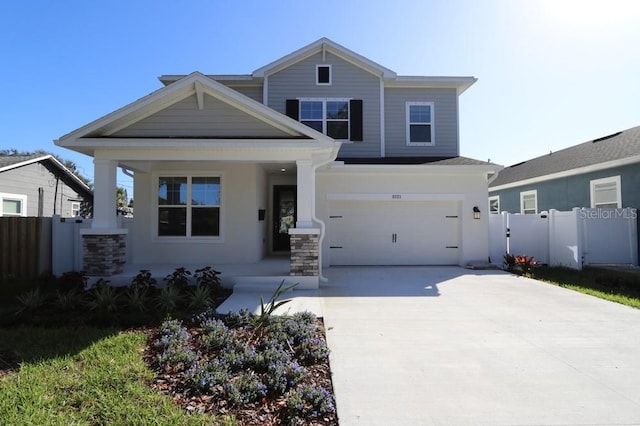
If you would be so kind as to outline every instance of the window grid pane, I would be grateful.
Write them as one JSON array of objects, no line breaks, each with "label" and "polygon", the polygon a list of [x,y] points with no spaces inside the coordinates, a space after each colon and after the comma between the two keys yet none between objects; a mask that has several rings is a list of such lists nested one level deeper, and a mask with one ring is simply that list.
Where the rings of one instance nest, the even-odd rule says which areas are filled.
[{"label": "window grid pane", "polygon": [[300,104],[300,120],[323,120],[323,101],[301,101]]},{"label": "window grid pane", "polygon": [[192,205],[212,206],[216,206],[220,204],[220,178],[204,177],[194,177],[192,180],[192,189],[191,193]]},{"label": "window grid pane", "polygon": [[187,177],[160,177],[158,185],[158,201],[159,205],[187,205]]}]

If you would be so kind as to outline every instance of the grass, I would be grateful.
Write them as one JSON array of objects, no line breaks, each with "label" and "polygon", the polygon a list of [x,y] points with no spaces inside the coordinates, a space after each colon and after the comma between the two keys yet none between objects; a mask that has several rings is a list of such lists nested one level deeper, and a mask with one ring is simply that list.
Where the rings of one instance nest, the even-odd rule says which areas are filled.
[{"label": "grass", "polygon": [[640,308],[640,273],[636,271],[613,270],[601,268],[587,267],[581,271],[563,267],[540,267],[533,270],[532,277],[536,279],[567,288],[576,291],[611,301],[636,308]]},{"label": "grass", "polygon": [[76,328],[64,327],[47,329],[35,327],[18,327],[9,329],[0,329],[0,340],[3,351],[12,353],[20,363],[20,369],[0,378],[0,417],[3,425],[45,424],[54,425],[72,425],[115,424],[139,425],[144,424],[169,425],[235,424],[234,419],[221,419],[206,415],[187,414],[168,397],[150,388],[148,384],[154,377],[154,373],[147,368],[141,355],[146,343],[146,335],[141,332],[120,332],[116,329],[104,329],[85,327]]}]

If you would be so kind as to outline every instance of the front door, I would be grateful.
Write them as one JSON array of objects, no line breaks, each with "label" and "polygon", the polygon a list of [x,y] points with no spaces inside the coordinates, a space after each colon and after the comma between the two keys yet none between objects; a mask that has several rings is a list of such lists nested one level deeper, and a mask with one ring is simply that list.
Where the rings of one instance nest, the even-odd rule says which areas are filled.
[{"label": "front door", "polygon": [[273,243],[272,250],[275,252],[290,250],[290,244],[289,229],[295,227],[296,219],[297,193],[297,189],[295,185],[276,185],[273,189],[274,198],[273,203]]}]

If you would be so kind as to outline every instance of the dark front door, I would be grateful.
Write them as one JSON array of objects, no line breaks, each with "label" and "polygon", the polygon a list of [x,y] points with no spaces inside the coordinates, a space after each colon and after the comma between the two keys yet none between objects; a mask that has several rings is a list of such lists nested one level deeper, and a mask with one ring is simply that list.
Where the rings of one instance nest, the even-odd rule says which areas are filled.
[{"label": "dark front door", "polygon": [[273,217],[273,251],[290,251],[290,244],[289,229],[295,227],[296,220],[297,188],[293,185],[276,185],[273,192],[274,196],[273,204],[274,208]]}]

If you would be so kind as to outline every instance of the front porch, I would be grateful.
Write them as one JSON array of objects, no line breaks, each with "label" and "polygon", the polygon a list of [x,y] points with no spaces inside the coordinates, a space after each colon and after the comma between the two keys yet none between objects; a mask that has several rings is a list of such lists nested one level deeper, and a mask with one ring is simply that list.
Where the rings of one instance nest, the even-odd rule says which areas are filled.
[{"label": "front porch", "polygon": [[160,287],[164,285],[164,278],[174,272],[176,268],[185,267],[193,275],[197,269],[210,266],[215,270],[220,272],[220,278],[224,287],[239,290],[272,292],[283,281],[288,285],[297,284],[296,290],[318,289],[318,276],[294,276],[290,275],[291,262],[289,257],[280,256],[265,258],[256,263],[234,264],[225,264],[219,265],[213,264],[160,264],[126,263],[122,272],[106,277],[91,276],[89,284],[93,284],[101,278],[107,281],[114,286],[129,286],[136,275],[142,270],[148,270],[156,281],[156,286]]}]

